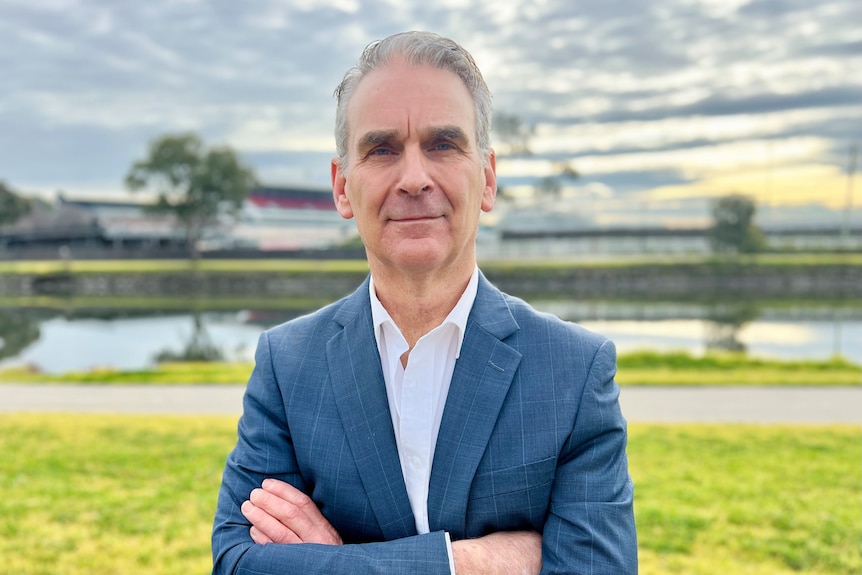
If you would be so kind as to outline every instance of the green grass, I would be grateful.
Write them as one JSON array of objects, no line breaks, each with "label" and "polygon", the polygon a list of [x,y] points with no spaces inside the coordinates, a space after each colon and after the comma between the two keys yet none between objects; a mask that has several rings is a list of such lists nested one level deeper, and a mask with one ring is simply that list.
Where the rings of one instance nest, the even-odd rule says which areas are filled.
[{"label": "green grass", "polygon": [[[738,354],[709,354],[703,357],[695,357],[684,352],[660,353],[646,351],[620,354],[617,381],[623,386],[695,386],[718,385],[797,386],[845,386],[862,385],[862,367],[841,359],[825,361],[784,361],[757,359]],[[0,382],[38,383],[151,384],[241,384],[246,382],[253,366],[245,363],[191,363],[163,363],[151,369],[134,371],[119,371],[107,369],[51,375],[43,374],[28,368],[9,368],[0,370]]]},{"label": "green grass", "polygon": [[0,371],[0,384],[5,382],[28,383],[75,383],[117,385],[132,384],[245,384],[254,365],[243,363],[206,362],[172,362],[160,364],[151,369],[123,371],[107,368],[78,372],[72,372],[56,375],[43,374],[28,368],[10,368]]},{"label": "green grass", "polygon": [[[99,273],[142,273],[198,271],[247,273],[252,272],[275,272],[312,273],[323,272],[366,273],[368,269],[365,259],[342,260],[261,259],[227,259],[223,260],[127,260],[39,261],[0,261],[0,274]],[[799,253],[795,254],[761,254],[739,258],[716,257],[709,255],[696,255],[688,256],[653,254],[644,257],[614,258],[603,261],[584,261],[576,257],[564,258],[535,258],[513,261],[481,261],[482,269],[508,271],[521,269],[538,270],[555,270],[573,267],[616,267],[666,265],[748,265],[774,266],[847,265],[862,266],[862,254],[817,254]]]},{"label": "green grass", "polygon": [[859,574],[862,567],[862,507],[860,503],[862,427],[800,427],[632,425],[629,448],[630,464],[636,487],[636,506],[642,574],[810,574]]},{"label": "green grass", "polygon": [[234,272],[238,273],[259,272],[284,272],[307,273],[332,272],[353,273],[367,273],[368,269],[367,261],[361,259],[351,260],[258,259],[238,259],[234,260],[177,260],[87,260],[63,262],[58,260],[42,261],[0,261],[0,274],[46,274],[67,272],[72,273],[148,273],[171,272]]},{"label": "green grass", "polygon": [[[208,572],[211,566],[209,535],[224,458],[235,441],[235,417],[149,417],[29,414],[0,416],[0,563],[4,572],[26,575],[56,574],[74,575],[142,573],[158,575]],[[859,461],[862,428],[854,426],[780,426],[632,425],[628,450],[636,491],[636,507],[642,575],[676,574],[709,575],[857,575],[862,568],[859,487],[862,477]]]},{"label": "green grass", "polygon": [[649,351],[621,354],[618,360],[618,382],[622,385],[657,386],[755,385],[760,386],[847,386],[862,385],[862,367],[840,358],[823,361],[804,360],[790,361],[759,359],[740,354],[708,354],[702,357],[696,357],[684,352],[661,353]]},{"label": "green grass", "polygon": [[111,416],[0,415],[0,552],[0,571],[22,575],[62,573],[68,575],[146,573],[151,575],[205,573],[211,569],[208,541],[219,481],[227,451],[235,439],[234,422],[225,418],[146,418]]},{"label": "green grass", "polygon": [[785,254],[760,254],[737,257],[706,255],[650,254],[628,257],[610,257],[605,260],[584,260],[576,256],[551,258],[535,258],[520,260],[503,260],[480,262],[481,269],[509,271],[525,270],[545,270],[566,269],[575,266],[585,268],[613,268],[687,265],[728,266],[750,265],[780,267],[794,267],[839,265],[858,266],[862,265],[862,254],[852,253],[832,253],[828,254],[802,253]]},{"label": "green grass", "polygon": [[[193,298],[186,295],[175,295],[135,297],[123,296],[72,296],[66,297],[42,295],[38,296],[0,296],[0,313],[6,308],[34,308],[75,313],[84,310],[118,310],[123,312],[136,311],[199,311],[222,310],[234,312],[241,309],[259,309],[262,305],[260,297],[246,296],[212,296]],[[264,305],[267,310],[289,310],[308,311],[317,309],[332,302],[334,298],[321,295],[302,296],[267,296]]]}]

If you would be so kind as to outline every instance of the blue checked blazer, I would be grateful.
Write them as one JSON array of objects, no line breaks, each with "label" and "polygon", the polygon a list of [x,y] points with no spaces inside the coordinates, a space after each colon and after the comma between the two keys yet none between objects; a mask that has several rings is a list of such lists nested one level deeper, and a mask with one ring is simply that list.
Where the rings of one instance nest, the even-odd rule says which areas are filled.
[{"label": "blue checked blazer", "polygon": [[[614,347],[608,340],[549,315],[538,313],[522,301],[498,291],[482,274],[446,402],[431,473],[428,501],[430,533],[418,536],[401,471],[376,342],[375,344],[367,281],[353,294],[310,315],[298,318],[263,333],[258,344],[255,368],[248,383],[236,446],[227,459],[213,529],[214,574],[449,574],[445,532],[454,540],[477,537],[496,531],[530,529],[542,533],[543,573],[628,575],[637,573],[637,549],[633,508],[633,489],[626,462],[626,424],[619,409]],[[343,538],[345,546],[254,544],[239,506],[267,476],[284,480],[308,494]]]}]

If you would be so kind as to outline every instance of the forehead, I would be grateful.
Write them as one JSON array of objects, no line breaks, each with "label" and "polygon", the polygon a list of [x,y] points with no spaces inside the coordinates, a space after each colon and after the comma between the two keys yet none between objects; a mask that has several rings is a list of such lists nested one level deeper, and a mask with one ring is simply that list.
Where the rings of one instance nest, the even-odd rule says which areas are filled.
[{"label": "forehead", "polygon": [[475,136],[475,112],[472,97],[460,77],[450,71],[422,65],[412,65],[400,60],[395,60],[368,73],[357,86],[348,105],[347,114],[349,137],[351,148],[365,134],[372,131],[392,131],[405,139],[429,129],[444,126],[457,126],[473,140]]}]

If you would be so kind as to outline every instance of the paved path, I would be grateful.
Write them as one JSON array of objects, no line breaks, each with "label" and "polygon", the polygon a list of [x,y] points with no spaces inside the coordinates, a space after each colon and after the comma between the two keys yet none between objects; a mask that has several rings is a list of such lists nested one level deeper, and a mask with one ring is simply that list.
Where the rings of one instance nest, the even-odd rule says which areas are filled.
[{"label": "paved path", "polygon": [[100,385],[0,384],[0,412],[64,412],[142,414],[216,414],[237,415],[241,413],[244,385]]},{"label": "paved path", "polygon": [[807,388],[747,387],[668,388],[636,387],[623,388],[620,399],[624,415],[632,422],[728,422],[751,423],[845,423],[862,424],[862,386],[856,387]]},{"label": "paved path", "polygon": [[[621,404],[625,415],[630,422],[728,422],[751,423],[843,423],[862,424],[862,386],[850,388],[759,388],[755,387],[699,388],[629,387],[622,389]],[[244,386],[209,385],[183,386],[127,385],[120,386],[68,385],[0,384],[0,412],[65,412],[143,414],[212,414],[239,415]]]}]

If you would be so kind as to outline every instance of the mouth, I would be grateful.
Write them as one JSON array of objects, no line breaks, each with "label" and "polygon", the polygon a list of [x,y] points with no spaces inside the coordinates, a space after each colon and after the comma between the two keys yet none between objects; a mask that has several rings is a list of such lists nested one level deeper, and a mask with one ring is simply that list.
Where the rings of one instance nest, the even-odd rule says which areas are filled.
[{"label": "mouth", "polygon": [[402,223],[425,222],[434,220],[443,217],[439,215],[413,215],[415,216],[394,217],[389,219],[390,221]]}]

